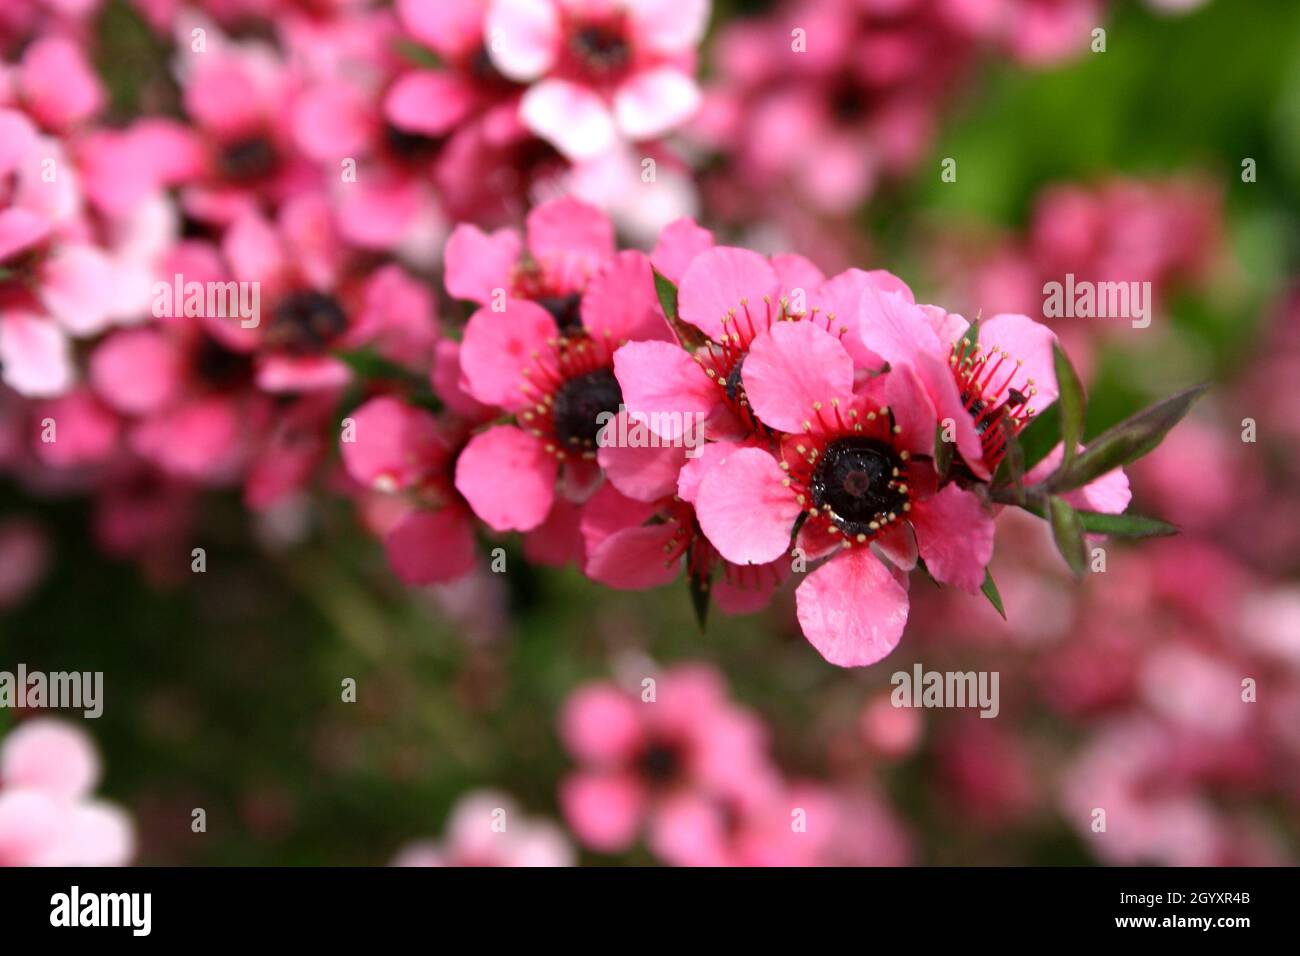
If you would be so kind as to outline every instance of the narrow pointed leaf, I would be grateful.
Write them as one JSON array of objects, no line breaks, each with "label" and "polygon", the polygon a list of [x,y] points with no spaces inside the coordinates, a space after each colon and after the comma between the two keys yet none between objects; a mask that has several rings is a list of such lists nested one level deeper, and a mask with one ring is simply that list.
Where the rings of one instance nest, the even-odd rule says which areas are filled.
[{"label": "narrow pointed leaf", "polygon": [[1087,560],[1083,526],[1077,514],[1071,506],[1061,498],[1052,495],[1048,503],[1050,523],[1057,548],[1076,577],[1081,577],[1085,572]]},{"label": "narrow pointed leaf", "polygon": [[1081,487],[1109,472],[1133,461],[1155,449],[1172,427],[1186,415],[1195,401],[1209,386],[1199,385],[1167,398],[1125,420],[1096,438],[1081,452],[1069,468],[1061,467],[1046,482],[1049,491],[1059,493]]},{"label": "narrow pointed leaf", "polygon": [[981,590],[992,606],[1005,621],[1007,618],[999,591],[990,572],[986,569],[985,580],[981,586]]},{"label": "narrow pointed leaf", "polygon": [[1068,358],[1058,343],[1053,343],[1053,358],[1059,393],[1056,405],[1059,411],[1060,432],[1064,455],[1061,468],[1068,468],[1073,462],[1077,449],[1082,442],[1086,403],[1085,396],[1078,376]]},{"label": "narrow pointed leaf", "polygon": [[1168,536],[1178,534],[1179,530],[1176,526],[1153,518],[1135,514],[1112,514],[1082,510],[1075,510],[1085,532],[1120,537],[1139,538]]},{"label": "narrow pointed leaf", "polygon": [[658,300],[670,327],[682,348],[692,351],[707,344],[707,337],[692,325],[681,320],[678,313],[678,291],[676,285],[669,279],[654,270],[653,275]]}]

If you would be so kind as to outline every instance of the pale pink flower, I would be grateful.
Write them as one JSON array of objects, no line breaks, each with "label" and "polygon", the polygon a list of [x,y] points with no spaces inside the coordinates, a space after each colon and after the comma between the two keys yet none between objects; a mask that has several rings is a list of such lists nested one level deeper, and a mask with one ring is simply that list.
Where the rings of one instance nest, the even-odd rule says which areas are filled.
[{"label": "pale pink flower", "polygon": [[547,820],[524,816],[513,799],[500,792],[481,790],[463,795],[451,810],[443,839],[439,841],[419,841],[408,844],[399,851],[391,865],[402,867],[561,867],[574,865],[574,850],[560,827]]},{"label": "pale pink flower", "polygon": [[116,866],[129,862],[134,853],[134,836],[130,820],[116,805],[90,797],[100,777],[99,759],[86,733],[58,719],[38,718],[24,722],[0,743],[0,866]]},{"label": "pale pink flower", "polygon": [[709,0],[670,3],[663,0],[490,0],[487,16],[488,50],[497,68],[510,79],[529,84],[520,103],[520,115],[527,126],[573,160],[588,159],[607,151],[621,139],[636,141],[660,137],[688,119],[699,105],[700,94],[693,77],[695,50],[703,34],[709,14]]}]

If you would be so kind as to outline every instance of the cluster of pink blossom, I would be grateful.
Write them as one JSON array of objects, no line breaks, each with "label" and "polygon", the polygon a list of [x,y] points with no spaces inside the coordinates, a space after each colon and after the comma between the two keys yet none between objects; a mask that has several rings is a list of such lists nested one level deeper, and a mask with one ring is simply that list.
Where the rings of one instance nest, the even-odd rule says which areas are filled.
[{"label": "cluster of pink blossom", "polygon": [[[984,309],[1014,311],[1042,318],[1049,284],[1150,283],[1150,302],[1145,305],[1155,314],[1166,317],[1171,299],[1185,289],[1206,287],[1224,266],[1222,200],[1218,187],[1205,176],[1187,175],[1164,178],[1112,178],[1093,184],[1067,183],[1050,187],[1037,196],[1023,235],[991,235],[985,229],[949,229],[936,239],[938,264],[949,296],[959,302],[979,303]],[[1065,313],[1047,317],[1085,375],[1099,342],[1129,324]]]},{"label": "cluster of pink blossom", "polygon": [[[692,136],[723,159],[725,175],[706,177],[710,205],[744,219],[775,196],[792,197],[835,217],[853,212],[881,181],[911,171],[930,149],[942,108],[991,51],[1005,51],[1023,63],[1043,65],[1086,53],[1091,32],[1100,25],[1105,0],[803,0],[785,3],[761,17],[731,21],[718,33],[714,53],[716,80],[706,88],[704,110],[691,128]],[[782,212],[796,217],[796,207]]]},{"label": "cluster of pink blossom", "polygon": [[[353,413],[340,443],[345,464],[398,573],[409,583],[428,583],[464,575],[474,564],[473,516],[496,532],[524,532],[530,558],[552,564],[575,560],[593,580],[622,589],[668,584],[685,568],[692,587],[730,613],[759,610],[791,573],[825,559],[797,588],[799,619],[805,635],[830,662],[846,666],[874,663],[896,646],[908,617],[907,574],[922,563],[933,578],[975,594],[985,587],[996,508],[988,490],[1014,436],[1057,395],[1053,333],[1023,316],[1002,313],[974,327],[961,316],[915,302],[905,283],[888,273],[851,270],[828,278],[805,258],[715,245],[713,235],[686,219],[667,226],[651,255],[617,250],[606,216],[571,199],[542,204],[529,215],[526,234],[457,226],[445,253],[447,291],[477,304],[459,344],[441,342],[432,385],[445,406],[440,414],[390,393],[371,398]],[[1127,479],[1119,468],[1064,490],[1067,502],[1089,511],[1122,513],[1128,502]],[[1031,484],[1047,476],[1064,457],[1060,448],[1024,476]]]},{"label": "cluster of pink blossom", "polygon": [[289,505],[319,480],[329,481],[339,401],[362,379],[343,359],[361,352],[402,376],[426,376],[455,344],[439,340],[439,298],[428,286],[452,222],[515,223],[540,196],[570,193],[601,201],[632,234],[692,208],[687,179],[665,155],[652,202],[628,200],[629,182],[641,184],[641,156],[659,156],[661,138],[697,108],[693,55],[709,14],[708,0],[672,7],[650,0],[512,3],[507,0],[301,5],[210,0],[193,4],[140,1],[158,61],[124,116],[93,65],[99,55],[101,3],[33,1],[7,6],[0,28],[0,394],[0,465],[35,494],[93,493],[97,501],[95,533],[105,551],[141,560],[159,576],[174,575],[197,492],[237,487],[255,513]]},{"label": "cluster of pink blossom", "polygon": [[682,664],[630,691],[608,681],[582,686],[570,697],[560,717],[561,738],[580,767],[560,783],[560,802],[567,824],[584,845],[602,854],[624,852],[641,836],[656,858],[671,865],[698,866],[901,865],[911,857],[908,834],[867,780],[828,782],[784,777],[769,756],[766,729],[756,715],[730,700],[722,676],[706,665]]}]

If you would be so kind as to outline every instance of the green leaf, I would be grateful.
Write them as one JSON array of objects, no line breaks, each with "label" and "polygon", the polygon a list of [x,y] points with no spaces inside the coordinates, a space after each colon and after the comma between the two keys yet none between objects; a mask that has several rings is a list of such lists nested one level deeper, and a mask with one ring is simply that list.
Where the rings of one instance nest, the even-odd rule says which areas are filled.
[{"label": "green leaf", "polygon": [[981,586],[981,591],[985,595],[989,602],[1005,621],[1007,618],[999,591],[990,572],[986,569],[985,580]]},{"label": "green leaf", "polygon": [[681,347],[690,351],[706,346],[709,340],[703,333],[688,323],[682,321],[678,314],[678,290],[673,282],[655,270],[653,276],[657,297],[668,323]]},{"label": "green leaf", "polygon": [[1077,514],[1071,506],[1061,498],[1052,495],[1048,502],[1050,523],[1057,548],[1076,577],[1081,577],[1085,572],[1087,560],[1083,526]]},{"label": "green leaf", "polygon": [[1019,434],[1017,440],[1023,452],[1023,468],[1027,472],[1044,459],[1061,442],[1061,431],[1060,408],[1056,402],[1036,414]]},{"label": "green leaf", "polygon": [[1131,462],[1154,450],[1173,426],[1186,415],[1197,398],[1207,389],[1209,385],[1199,385],[1165,399],[1125,420],[1094,439],[1078,456],[1070,466],[1058,469],[1046,482],[1047,489],[1055,494],[1078,488],[1115,469]]},{"label": "green leaf", "polygon": [[1075,510],[1085,532],[1097,534],[1105,534],[1119,537],[1140,538],[1166,536],[1178,534],[1180,530],[1175,526],[1154,518],[1133,514],[1112,514],[1083,510]]},{"label": "green leaf", "polygon": [[1053,358],[1059,393],[1056,405],[1059,411],[1060,429],[1064,455],[1061,468],[1068,468],[1073,462],[1077,449],[1082,442],[1086,403],[1085,396],[1076,372],[1059,344],[1053,342]]},{"label": "green leaf", "polygon": [[689,574],[688,583],[693,608],[700,631],[704,632],[706,628],[711,596],[710,580],[708,575]]},{"label": "green leaf", "polygon": [[656,270],[653,270],[653,277],[657,296],[662,309],[665,315],[670,321],[678,320],[678,292],[675,284]]}]

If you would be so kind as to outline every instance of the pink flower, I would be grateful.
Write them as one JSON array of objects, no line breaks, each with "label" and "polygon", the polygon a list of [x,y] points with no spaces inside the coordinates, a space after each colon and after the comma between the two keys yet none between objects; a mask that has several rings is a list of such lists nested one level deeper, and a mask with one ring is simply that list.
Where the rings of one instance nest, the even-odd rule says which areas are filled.
[{"label": "pink flower", "polygon": [[719,675],[709,668],[697,665],[677,667],[656,679],[652,696],[647,689],[638,697],[605,682],[581,687],[566,703],[560,718],[560,733],[567,748],[583,767],[560,783],[560,800],[566,820],[580,841],[601,852],[618,852],[629,847],[644,828],[651,848],[671,863],[690,863],[682,854],[692,850],[701,826],[708,827],[727,801],[747,805],[773,792],[776,782],[763,750],[763,728],[752,715],[730,703]]},{"label": "pink flower", "polygon": [[416,841],[402,848],[391,865],[403,867],[556,867],[573,866],[574,851],[560,828],[550,821],[525,817],[511,798],[499,792],[482,790],[469,793],[461,797],[451,811],[443,841]]},{"label": "pink flower", "polygon": [[135,851],[131,822],[117,806],[89,797],[100,776],[99,762],[90,739],[81,731],[61,721],[46,717],[25,721],[0,743],[0,866],[115,866],[127,863]]},{"label": "pink flower", "polygon": [[813,264],[794,254],[777,255],[769,259],[746,249],[713,246],[713,236],[687,219],[666,227],[651,258],[658,272],[678,284],[679,319],[700,332],[702,343],[687,349],[663,342],[634,343],[621,348],[615,357],[615,368],[628,410],[659,426],[664,438],[677,439],[670,426],[684,415],[703,415],[710,438],[740,439],[760,428],[743,388],[740,372],[753,345],[773,327],[795,319],[835,333],[863,367],[872,359],[856,335],[859,299],[867,287],[893,288],[902,284],[888,273],[849,270],[827,280]]},{"label": "pink flower", "polygon": [[970,327],[963,317],[929,306],[916,305],[908,292],[882,292],[870,289],[862,298],[859,328],[864,346],[890,364],[891,374],[908,375],[925,396],[942,428],[952,427],[952,441],[965,464],[981,479],[990,479],[1005,453],[1007,435],[1019,432],[1037,410],[1053,402],[1058,394],[1051,347],[1056,339],[1049,328],[1020,315],[1001,314],[979,324],[974,345],[964,339]]},{"label": "pink flower", "polygon": [[601,412],[617,413],[622,397],[612,367],[612,354],[623,342],[667,336],[655,295],[649,261],[638,252],[613,253],[612,229],[602,214],[573,200],[560,200],[540,206],[528,218],[529,259],[520,261],[518,237],[505,230],[489,236],[471,227],[459,227],[447,245],[448,289],[454,295],[486,303],[472,315],[466,327],[459,357],[467,391],[478,401],[514,413],[517,425],[496,425],[475,435],[457,460],[456,485],[477,515],[496,531],[537,529],[551,512],[558,475],[568,499],[580,502],[594,490],[600,476],[596,463],[596,442]]},{"label": "pink flower", "polygon": [[458,445],[457,439],[429,413],[390,397],[376,397],[350,413],[350,430],[346,426],[339,445],[348,474],[363,487],[397,497],[398,507],[387,511],[382,535],[386,552],[394,571],[405,583],[422,585],[459,578],[473,570],[476,552],[471,514],[452,484],[453,457]]},{"label": "pink flower", "polygon": [[[802,518],[797,545],[806,561],[836,554],[804,580],[795,593],[803,633],[827,660],[844,667],[873,663],[888,654],[899,641],[909,610],[904,574],[923,559],[931,576],[974,594],[982,583],[993,546],[993,519],[977,494],[951,483],[938,489],[930,460],[936,422],[934,410],[912,378],[891,373],[855,394],[853,360],[838,338],[811,322],[776,323],[750,350],[741,377],[749,404],[758,420],[779,433],[779,458],[761,447],[736,448],[704,476],[696,502],[701,528],[724,558],[739,564],[772,562],[789,551],[797,519]],[[885,567],[875,549],[895,567]]]},{"label": "pink flower", "polygon": [[[780,559],[758,567],[725,561],[702,533],[692,504],[698,481],[687,475],[678,494],[672,492],[679,487],[675,471],[663,473],[669,480],[661,495],[649,501],[636,500],[620,492],[629,485],[606,465],[609,451],[624,455],[630,450],[606,447],[599,454],[609,479],[584,506],[580,523],[586,557],[584,572],[594,581],[614,588],[636,590],[662,586],[674,580],[684,565],[688,578],[726,613],[751,613],[763,609],[789,574],[789,563]],[[645,492],[646,473],[640,473],[632,490]]]},{"label": "pink flower", "polygon": [[520,115],[527,126],[573,160],[589,159],[611,148],[619,138],[642,140],[660,137],[688,119],[698,106],[700,93],[692,77],[694,51],[704,31],[710,8],[708,0],[668,3],[663,0],[490,0],[487,17],[488,49],[497,68],[511,79],[530,84],[520,103]]}]

